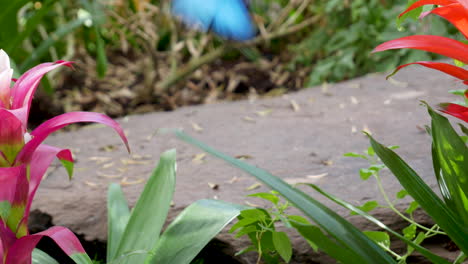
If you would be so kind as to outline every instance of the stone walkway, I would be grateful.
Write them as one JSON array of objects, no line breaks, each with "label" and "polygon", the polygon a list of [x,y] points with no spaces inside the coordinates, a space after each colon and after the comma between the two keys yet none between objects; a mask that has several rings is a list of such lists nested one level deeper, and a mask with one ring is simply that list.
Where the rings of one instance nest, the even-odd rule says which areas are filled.
[{"label": "stone walkway", "polygon": [[[366,166],[365,162],[342,156],[349,151],[359,152],[368,148],[368,139],[359,131],[368,130],[381,142],[388,145],[400,145],[399,153],[435,188],[435,181],[431,168],[430,151],[430,139],[423,130],[429,119],[424,107],[419,106],[419,100],[427,100],[430,104],[458,99],[448,94],[447,90],[460,88],[461,84],[439,73],[418,67],[411,67],[396,74],[397,81],[386,81],[384,75],[377,74],[337,84],[312,88],[278,98],[264,99],[254,101],[224,102],[208,105],[185,107],[173,112],[156,113],[127,117],[119,120],[127,133],[132,151],[129,155],[118,137],[111,129],[98,126],[89,126],[74,132],[58,133],[49,138],[48,143],[52,145],[72,148],[77,160],[74,179],[69,182],[64,169],[59,166],[51,170],[39,189],[33,207],[52,216],[54,224],[67,226],[89,239],[106,239],[106,209],[105,202],[107,185],[112,182],[121,182],[128,199],[134,204],[161,152],[176,147],[178,155],[178,173],[173,212],[177,212],[197,199],[206,198],[215,198],[233,202],[259,204],[258,200],[245,198],[247,194],[268,190],[262,186],[250,191],[257,183],[255,179],[210,156],[204,156],[201,151],[179,140],[170,134],[156,134],[159,128],[182,128],[194,137],[230,155],[246,158],[247,162],[266,169],[292,183],[308,181],[317,183],[326,190],[348,201],[359,204],[379,197],[374,182],[361,182],[358,173],[359,168]],[[396,192],[401,188],[388,172],[383,180],[390,194]]]}]

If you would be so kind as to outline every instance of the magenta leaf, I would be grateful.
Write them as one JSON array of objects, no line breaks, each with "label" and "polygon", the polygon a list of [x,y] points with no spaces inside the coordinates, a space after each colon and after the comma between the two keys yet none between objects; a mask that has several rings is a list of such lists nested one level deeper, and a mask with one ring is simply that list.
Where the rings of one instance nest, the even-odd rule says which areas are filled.
[{"label": "magenta leaf", "polygon": [[46,236],[54,240],[61,249],[69,256],[80,264],[85,264],[92,263],[91,259],[86,254],[77,237],[71,231],[66,228],[58,226],[54,226],[54,227],[39,233],[22,237],[17,240],[10,248],[7,253],[5,264],[31,264],[32,252],[42,237]]},{"label": "magenta leaf", "polygon": [[126,146],[128,151],[130,152],[127,139],[122,129],[118,123],[107,116],[99,113],[85,112],[70,112],[55,117],[43,123],[38,127],[31,133],[32,139],[26,144],[18,155],[16,162],[27,163],[31,158],[34,152],[41,143],[52,133],[70,124],[80,122],[94,122],[103,124],[109,126],[115,130],[119,135],[124,142]]}]

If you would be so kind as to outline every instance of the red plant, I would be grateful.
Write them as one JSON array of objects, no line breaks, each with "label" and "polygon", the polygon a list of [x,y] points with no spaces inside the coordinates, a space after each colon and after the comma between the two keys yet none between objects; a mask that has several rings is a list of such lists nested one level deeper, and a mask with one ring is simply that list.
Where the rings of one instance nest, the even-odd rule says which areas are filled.
[{"label": "red plant", "polygon": [[[60,66],[70,66],[71,62],[59,61],[52,63],[45,63],[37,66],[28,71],[17,80],[12,79],[12,72],[7,54],[0,49],[0,258],[4,264],[30,264],[32,251],[43,236],[47,236],[54,240],[69,256],[75,259],[89,259],[79,241],[72,232],[63,227],[54,227],[41,233],[30,235],[27,228],[28,219],[33,198],[45,172],[55,157],[63,163],[71,178],[73,171],[73,160],[70,150],[58,148],[43,144],[44,140],[52,133],[72,123],[81,122],[96,122],[110,126],[118,133],[128,148],[128,143],[123,131],[119,124],[103,114],[86,112],[70,112],[50,119],[28,134],[27,123],[33,95],[43,75]],[[10,87],[12,80],[16,82]]]},{"label": "red plant", "polygon": [[[373,52],[378,52],[393,49],[398,49],[405,48],[422,50],[439,54],[455,59],[465,64],[468,64],[468,45],[459,41],[444,37],[432,35],[415,35],[392,40],[384,43],[376,47]],[[421,0],[414,3],[400,15],[400,17],[408,12],[425,5],[439,5],[430,11],[423,13],[420,17],[424,17],[430,14],[435,14],[445,19],[451,23],[468,39],[468,0]],[[418,64],[422,66],[438,70],[454,77],[462,81],[468,85],[468,71],[461,67],[446,63],[438,62],[420,61],[399,66],[390,76],[394,74],[401,69],[412,64]],[[462,105],[450,104],[442,104],[442,111],[446,113],[468,122],[468,108]]]}]

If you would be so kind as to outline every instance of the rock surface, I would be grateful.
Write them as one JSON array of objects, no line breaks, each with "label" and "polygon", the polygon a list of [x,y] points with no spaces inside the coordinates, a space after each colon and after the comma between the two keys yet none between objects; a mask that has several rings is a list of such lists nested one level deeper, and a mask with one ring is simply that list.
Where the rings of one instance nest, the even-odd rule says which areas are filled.
[{"label": "rock surface", "polygon": [[[52,216],[54,224],[67,226],[89,240],[106,240],[106,190],[109,183],[120,182],[129,201],[133,205],[161,153],[165,150],[176,148],[178,165],[177,185],[171,217],[196,199],[215,198],[232,202],[260,204],[258,200],[245,197],[251,193],[268,190],[262,186],[253,190],[246,190],[258,181],[213,157],[201,155],[201,151],[179,140],[171,134],[156,133],[160,128],[182,128],[194,137],[232,156],[244,157],[249,162],[293,183],[297,182],[312,181],[333,194],[355,204],[360,204],[372,199],[380,199],[375,182],[371,180],[364,182],[359,179],[358,170],[368,164],[363,161],[342,156],[347,152],[360,152],[368,148],[368,139],[359,131],[368,130],[383,144],[402,146],[397,151],[432,187],[436,187],[430,160],[430,139],[423,130],[429,120],[427,110],[419,105],[419,99],[433,104],[457,99],[447,93],[447,90],[461,88],[460,84],[441,74],[418,67],[411,67],[400,72],[396,77],[399,81],[386,81],[384,75],[376,74],[342,83],[308,89],[282,97],[252,101],[224,102],[208,105],[185,107],[173,112],[156,113],[127,117],[119,120],[128,136],[133,153],[128,154],[117,135],[110,129],[98,126],[88,126],[73,132],[58,133],[50,137],[47,143],[52,145],[72,148],[77,162],[73,180],[69,181],[63,168],[58,165],[51,169],[39,189],[32,207]],[[384,184],[390,195],[402,189],[390,173],[384,173]],[[343,214],[347,213],[310,190],[312,195]],[[297,260],[297,263],[314,263]]]}]

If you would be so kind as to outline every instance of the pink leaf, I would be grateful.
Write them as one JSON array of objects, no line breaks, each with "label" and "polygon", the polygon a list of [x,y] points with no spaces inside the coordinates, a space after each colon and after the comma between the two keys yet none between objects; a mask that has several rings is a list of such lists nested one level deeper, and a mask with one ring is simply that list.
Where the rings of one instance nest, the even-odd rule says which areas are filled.
[{"label": "pink leaf", "polygon": [[438,36],[430,35],[417,35],[411,36],[404,37],[386,42],[376,47],[372,52],[378,52],[393,49],[400,49],[405,48],[423,50],[443,55],[460,61],[464,63],[468,64],[468,45],[458,41],[448,38]]},{"label": "pink leaf", "polygon": [[50,71],[55,69],[63,65],[67,66],[71,66],[72,62],[62,61],[58,61],[55,63],[44,63],[37,66],[29,70],[20,77],[16,82],[13,87],[11,91],[11,95],[13,100],[11,109],[16,109],[24,107],[26,108],[26,113],[29,114],[30,107],[33,95],[34,94],[39,83],[43,76]]},{"label": "pink leaf", "polygon": [[85,253],[85,252],[77,237],[69,230],[63,227],[58,226],[54,226],[54,227],[39,233],[23,237],[17,240],[9,250],[7,254],[5,264],[31,264],[32,252],[41,238],[45,236],[49,237],[56,242],[59,247],[68,255],[71,256],[75,254],[81,254]]},{"label": "pink leaf", "polygon": [[66,149],[61,149],[43,144],[41,144],[36,150],[33,155],[29,165],[34,170],[31,170],[28,197],[24,215],[20,225],[24,225],[27,226],[30,210],[35,194],[46,171],[55,157],[66,160],[72,162],[70,150]]},{"label": "pink leaf", "polygon": [[45,122],[38,127],[31,133],[32,139],[24,146],[22,150],[18,155],[16,162],[21,162],[19,163],[27,162],[31,159],[32,155],[38,146],[46,139],[48,135],[70,124],[80,122],[94,122],[103,124],[112,127],[120,136],[124,142],[126,146],[128,151],[130,151],[127,139],[122,129],[118,123],[107,116],[99,113],[83,112],[69,112],[53,118]]}]

